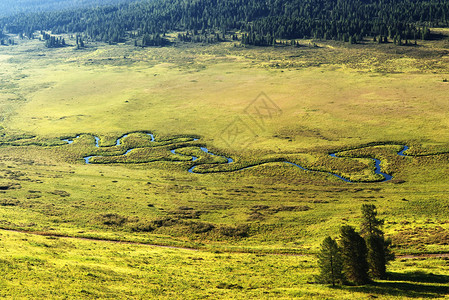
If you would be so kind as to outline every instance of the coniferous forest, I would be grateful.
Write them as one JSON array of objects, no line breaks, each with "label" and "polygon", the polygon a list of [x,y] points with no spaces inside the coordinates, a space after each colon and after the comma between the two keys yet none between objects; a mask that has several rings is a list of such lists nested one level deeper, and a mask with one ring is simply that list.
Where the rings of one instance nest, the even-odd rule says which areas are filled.
[{"label": "coniferous forest", "polygon": [[0,3],[0,17],[8,16],[20,13],[40,12],[49,11],[53,11],[65,9],[76,9],[92,7],[96,7],[104,5],[110,5],[114,4],[134,2],[139,0],[47,0],[43,1],[39,0],[2,0]]},{"label": "coniferous forest", "polygon": [[[414,44],[419,40],[431,38],[429,27],[448,27],[449,3],[444,1],[428,0],[421,1],[403,0],[368,0],[364,1],[354,0],[292,0],[288,1],[230,0],[221,1],[211,0],[182,1],[178,0],[161,0],[132,2],[73,10],[69,9],[56,11],[29,14],[24,13],[2,18],[0,24],[6,32],[24,35],[31,38],[36,30],[50,30],[52,34],[71,33],[83,34],[88,39],[113,43],[134,40],[136,45],[149,46],[168,44],[163,35],[169,32],[187,32],[179,36],[179,40],[193,42],[216,42],[239,39],[244,44],[263,46],[271,45],[279,39],[296,39],[301,38],[343,41],[351,43],[356,43],[368,38],[381,43],[389,41],[399,45],[404,44]],[[243,33],[237,36],[236,32]]]}]

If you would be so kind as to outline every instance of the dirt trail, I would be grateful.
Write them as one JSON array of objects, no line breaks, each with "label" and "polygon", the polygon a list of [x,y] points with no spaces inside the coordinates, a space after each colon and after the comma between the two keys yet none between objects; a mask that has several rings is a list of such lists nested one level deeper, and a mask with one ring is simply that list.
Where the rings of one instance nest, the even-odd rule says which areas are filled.
[{"label": "dirt trail", "polygon": [[107,239],[99,237],[92,237],[72,236],[56,233],[45,232],[33,231],[22,230],[18,229],[0,228],[0,230],[5,231],[20,233],[35,235],[49,237],[55,237],[73,239],[92,241],[106,242],[122,244],[126,244],[143,245],[147,246],[165,248],[174,249],[178,249],[194,251],[199,251],[199,249],[186,247],[177,246],[161,245],[141,242],[133,241],[123,241],[111,239]]},{"label": "dirt trail", "polygon": [[[207,252],[207,249],[201,249],[188,247],[176,246],[163,245],[132,241],[124,241],[94,237],[70,236],[58,233],[41,232],[37,231],[31,231],[16,229],[4,228],[0,228],[0,230],[12,232],[20,233],[43,236],[48,237],[55,237],[73,239],[114,243],[123,244],[128,244],[141,245],[153,247],[172,249],[186,250],[191,251],[202,251]],[[414,259],[437,258],[449,258],[449,253],[423,253],[419,254],[412,254],[396,255],[396,259]],[[231,253],[251,253],[265,255],[274,255],[297,256],[313,256],[314,254],[275,253],[252,252],[250,251],[246,252],[244,251],[231,251],[223,250],[220,252]]]}]

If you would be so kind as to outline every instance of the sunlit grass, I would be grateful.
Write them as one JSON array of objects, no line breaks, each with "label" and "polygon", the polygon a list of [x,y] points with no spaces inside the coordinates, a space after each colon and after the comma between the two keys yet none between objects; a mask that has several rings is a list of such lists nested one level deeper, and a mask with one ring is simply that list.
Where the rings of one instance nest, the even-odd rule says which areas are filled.
[{"label": "sunlit grass", "polygon": [[[377,206],[381,217],[386,219],[385,232],[394,240],[396,253],[423,253],[447,251],[448,185],[449,162],[447,85],[440,80],[448,71],[446,60],[431,48],[413,49],[407,54],[394,53],[386,46],[371,45],[369,54],[363,46],[348,47],[335,43],[317,49],[295,48],[243,49],[224,44],[202,47],[136,49],[123,45],[103,45],[78,52],[71,49],[44,49],[40,41],[23,41],[18,47],[0,47],[1,73],[0,105],[2,112],[0,159],[0,227],[55,235],[193,247],[203,251],[195,252],[145,246],[42,237],[1,231],[3,275],[1,294],[26,298],[61,297],[175,298],[182,294],[184,298],[318,298],[363,299],[373,295],[385,299],[444,297],[447,269],[443,259],[397,261],[389,268],[393,274],[389,280],[369,287],[336,289],[311,283],[317,270],[313,256],[268,256],[263,253],[315,254],[325,235],[337,236],[340,224],[358,225],[361,204],[369,202]],[[262,91],[283,111],[270,118],[261,119],[244,111]],[[357,181],[375,181],[374,164],[371,158],[381,159],[383,172],[393,175],[393,180],[387,182],[346,183],[327,171]],[[234,141],[226,130],[238,119],[242,131]],[[408,157],[397,156],[403,145],[409,145]],[[313,171],[304,171],[283,161],[293,162]],[[84,163],[84,156],[94,156],[89,165]],[[205,153],[199,147],[207,147],[215,156]],[[233,254],[224,252],[255,252],[259,254]],[[197,174],[186,172],[195,165]],[[62,138],[74,139],[69,146]],[[95,147],[95,136],[99,138],[99,147]],[[234,159],[229,165],[225,157]],[[329,157],[336,151],[338,158]]]}]

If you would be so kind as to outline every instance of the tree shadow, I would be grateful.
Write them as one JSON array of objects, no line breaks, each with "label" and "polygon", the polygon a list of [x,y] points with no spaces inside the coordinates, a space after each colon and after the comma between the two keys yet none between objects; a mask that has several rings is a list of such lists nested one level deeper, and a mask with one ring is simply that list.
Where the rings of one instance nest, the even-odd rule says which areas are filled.
[{"label": "tree shadow", "polygon": [[384,295],[405,297],[414,298],[441,298],[449,295],[449,276],[432,274],[423,272],[411,272],[407,273],[389,273],[387,281],[374,282],[371,284],[363,286],[352,286],[338,287],[341,289],[354,292],[360,292],[373,295]]},{"label": "tree shadow", "polygon": [[391,273],[391,272],[387,274],[387,280],[396,281],[408,281],[418,283],[434,283],[449,284],[449,275],[438,275],[436,274],[419,271],[414,271],[416,272],[396,273]]},{"label": "tree shadow", "polygon": [[439,32],[431,32],[428,38],[428,40],[436,41],[441,40],[447,37],[448,36],[444,34]]}]

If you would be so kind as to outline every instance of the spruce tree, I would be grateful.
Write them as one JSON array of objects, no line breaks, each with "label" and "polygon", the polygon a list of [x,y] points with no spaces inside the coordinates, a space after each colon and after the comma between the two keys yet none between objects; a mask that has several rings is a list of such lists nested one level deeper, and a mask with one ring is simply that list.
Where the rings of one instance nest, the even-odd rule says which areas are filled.
[{"label": "spruce tree", "polygon": [[346,278],[351,284],[360,285],[368,283],[370,282],[368,274],[369,268],[367,260],[367,249],[365,241],[353,227],[349,226],[341,226],[340,244],[343,261],[343,270]]},{"label": "spruce tree", "polygon": [[317,277],[317,281],[321,283],[331,284],[335,287],[335,284],[339,284],[343,283],[344,279],[343,274],[343,263],[341,254],[338,246],[335,240],[330,237],[326,237],[323,241],[321,245],[321,249],[318,255],[318,262],[320,269],[320,273]]},{"label": "spruce tree", "polygon": [[369,267],[369,272],[372,278],[378,278],[380,279],[385,278],[386,272],[386,262],[387,264],[385,253],[385,241],[383,237],[374,235],[370,235],[365,237],[366,244],[368,252],[367,253],[367,259]]},{"label": "spruce tree", "polygon": [[363,204],[361,209],[362,213],[361,233],[363,236],[372,235],[383,235],[381,228],[384,222],[383,220],[377,218],[377,211],[375,205],[371,204]]},{"label": "spruce tree", "polygon": [[384,233],[381,228],[384,222],[383,220],[377,218],[377,211],[375,205],[369,204],[364,204],[362,207],[362,215],[361,232],[366,242],[367,249],[368,251],[367,258],[369,266],[370,274],[373,278],[385,278],[386,272],[386,265],[390,260],[394,259],[394,255],[390,251],[389,247],[391,243],[390,240],[385,240]]}]

